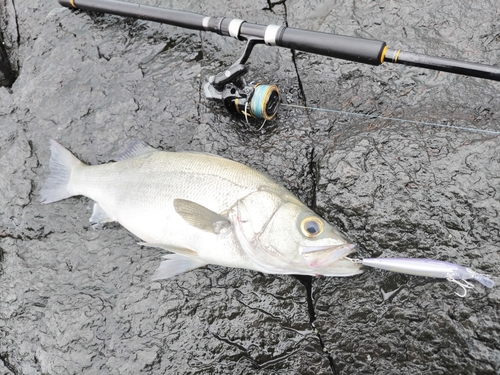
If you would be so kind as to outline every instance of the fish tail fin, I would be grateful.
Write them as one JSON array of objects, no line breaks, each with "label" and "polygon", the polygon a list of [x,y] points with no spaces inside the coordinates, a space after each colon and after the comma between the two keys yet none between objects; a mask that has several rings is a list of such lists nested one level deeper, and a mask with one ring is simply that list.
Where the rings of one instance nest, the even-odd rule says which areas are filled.
[{"label": "fish tail fin", "polygon": [[40,193],[41,197],[41,203],[47,204],[67,198],[75,195],[70,189],[70,185],[71,175],[74,168],[85,164],[80,161],[74,155],[55,140],[50,140],[50,147],[51,155],[49,163],[50,173],[43,186]]}]

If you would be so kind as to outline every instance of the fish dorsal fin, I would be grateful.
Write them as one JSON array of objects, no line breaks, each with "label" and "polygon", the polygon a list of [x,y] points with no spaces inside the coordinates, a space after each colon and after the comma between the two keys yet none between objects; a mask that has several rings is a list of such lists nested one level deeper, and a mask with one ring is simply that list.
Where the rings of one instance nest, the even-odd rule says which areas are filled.
[{"label": "fish dorsal fin", "polygon": [[119,155],[116,159],[116,161],[119,161],[135,157],[149,153],[156,152],[158,151],[141,140],[133,140],[127,147],[124,152]]},{"label": "fish dorsal fin", "polygon": [[224,229],[229,228],[231,225],[230,221],[223,216],[214,212],[203,206],[192,201],[181,199],[174,199],[173,203],[175,211],[190,225],[202,230],[213,233],[218,234]]}]

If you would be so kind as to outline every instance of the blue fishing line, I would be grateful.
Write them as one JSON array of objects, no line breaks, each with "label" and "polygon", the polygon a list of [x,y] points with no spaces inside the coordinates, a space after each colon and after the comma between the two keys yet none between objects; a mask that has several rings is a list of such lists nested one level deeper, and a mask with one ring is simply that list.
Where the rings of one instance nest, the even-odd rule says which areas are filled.
[{"label": "blue fishing line", "polygon": [[375,115],[359,113],[329,109],[302,106],[290,104],[281,104],[285,106],[297,108],[314,110],[327,112],[331,112],[346,115],[352,115],[361,117],[374,118],[379,119],[396,121],[410,123],[420,125],[425,125],[439,127],[449,128],[459,130],[474,132],[485,133],[489,134],[500,135],[500,131],[486,130],[452,125],[433,123],[397,118]]},{"label": "blue fishing line", "polygon": [[266,85],[260,85],[256,87],[255,88],[254,93],[251,102],[251,111],[254,116],[258,118],[265,118],[263,117],[264,101],[264,96],[267,90],[266,89]]},{"label": "blue fishing line", "polygon": [[251,102],[251,112],[254,116],[258,118],[271,119],[270,115],[266,113],[266,109],[270,94],[276,87],[275,85],[263,85],[263,84],[255,87],[253,96]]}]

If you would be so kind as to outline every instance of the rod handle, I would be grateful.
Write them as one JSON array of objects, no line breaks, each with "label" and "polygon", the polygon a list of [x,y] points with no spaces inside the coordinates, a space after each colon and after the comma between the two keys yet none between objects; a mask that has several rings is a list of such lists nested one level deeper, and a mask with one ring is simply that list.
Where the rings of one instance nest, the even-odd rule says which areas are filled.
[{"label": "rod handle", "polygon": [[373,65],[379,65],[384,61],[383,57],[386,49],[386,43],[382,41],[331,34],[287,27],[282,32],[282,36],[277,38],[276,43],[279,46],[341,59]]}]

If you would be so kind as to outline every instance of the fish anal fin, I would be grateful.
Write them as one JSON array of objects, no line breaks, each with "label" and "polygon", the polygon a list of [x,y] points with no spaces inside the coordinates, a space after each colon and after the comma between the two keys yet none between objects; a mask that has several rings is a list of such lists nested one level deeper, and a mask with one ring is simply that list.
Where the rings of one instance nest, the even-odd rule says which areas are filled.
[{"label": "fish anal fin", "polygon": [[99,224],[116,221],[116,220],[110,217],[98,203],[95,203],[93,208],[93,212],[89,220],[90,223],[99,223]]},{"label": "fish anal fin", "polygon": [[192,270],[206,265],[206,263],[192,257],[187,257],[182,255],[176,254],[169,254],[163,257],[165,260],[161,262],[159,267],[155,271],[152,277],[153,281],[171,278],[175,276]]},{"label": "fish anal fin", "polygon": [[217,234],[231,226],[231,222],[226,218],[220,214],[216,213],[201,205],[191,201],[182,199],[174,199],[173,203],[175,211],[190,225],[202,230],[205,231]]}]

